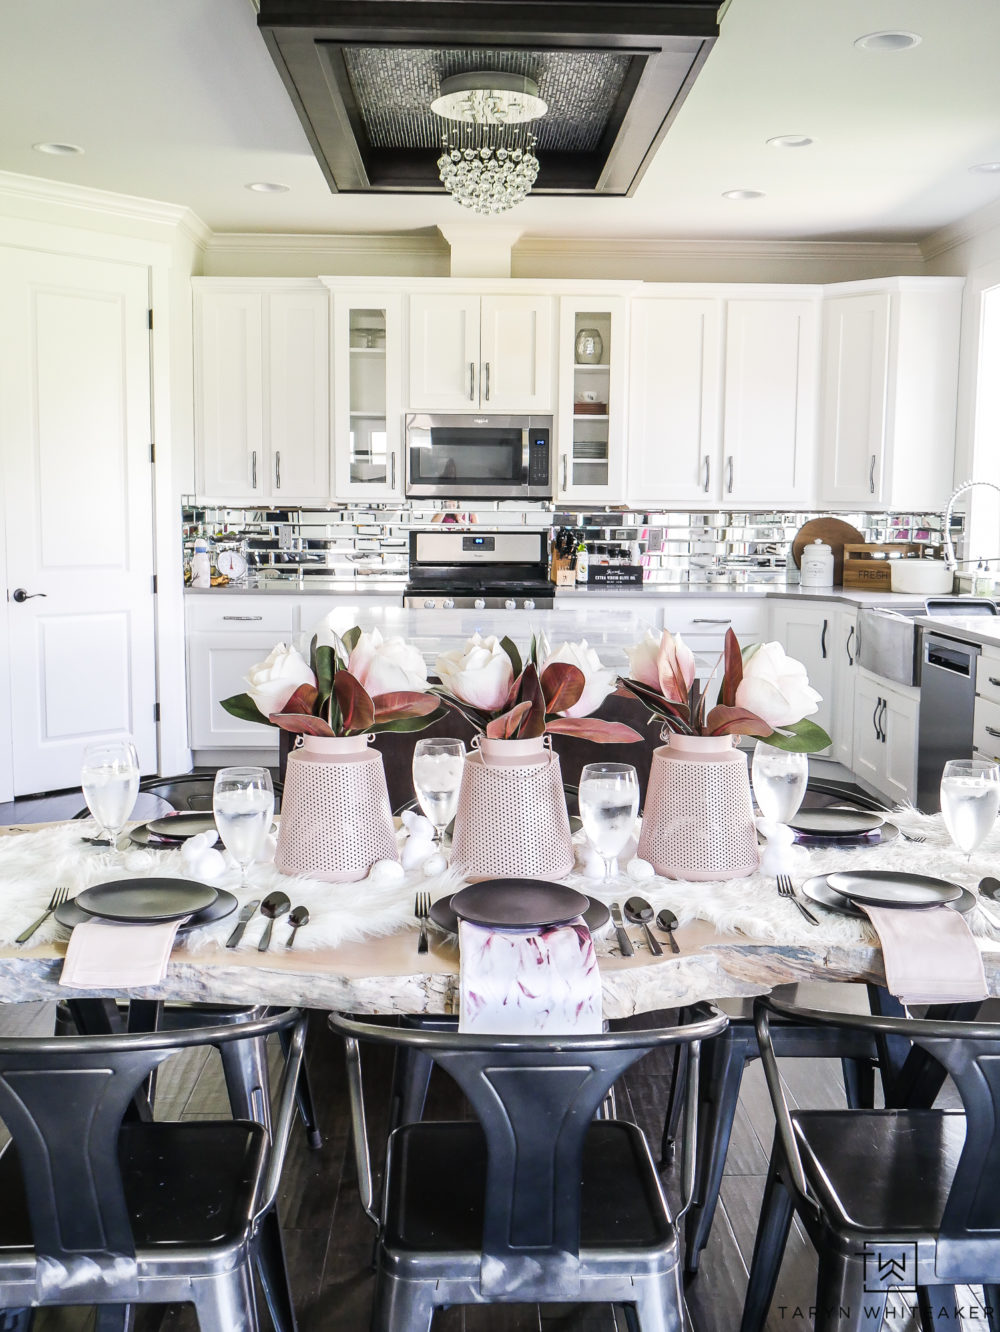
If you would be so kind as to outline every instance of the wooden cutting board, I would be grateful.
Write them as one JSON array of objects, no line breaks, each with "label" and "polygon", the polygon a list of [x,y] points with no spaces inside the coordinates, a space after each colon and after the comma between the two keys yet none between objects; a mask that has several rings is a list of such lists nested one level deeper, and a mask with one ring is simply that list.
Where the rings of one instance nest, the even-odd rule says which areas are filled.
[{"label": "wooden cutting board", "polygon": [[828,517],[808,521],[797,531],[792,544],[792,556],[796,567],[800,566],[802,552],[805,546],[819,539],[831,547],[834,560],[834,585],[841,586],[843,575],[844,543],[864,543],[865,536],[850,524],[838,518]]}]

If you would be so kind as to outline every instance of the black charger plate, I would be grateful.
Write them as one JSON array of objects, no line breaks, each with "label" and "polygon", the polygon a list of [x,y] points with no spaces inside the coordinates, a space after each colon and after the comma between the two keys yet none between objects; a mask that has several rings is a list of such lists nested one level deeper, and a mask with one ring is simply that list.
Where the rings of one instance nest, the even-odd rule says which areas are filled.
[{"label": "black charger plate", "polygon": [[[238,905],[238,899],[226,890],[218,889],[215,901],[209,906],[198,912],[179,927],[179,933],[186,934],[193,930],[225,918],[234,912]],[[54,917],[60,925],[72,929],[76,924],[105,919],[90,913],[79,907],[74,899],[70,899],[55,910]]]},{"label": "black charger plate", "polygon": [[[451,906],[453,894],[438,899],[431,907],[429,917],[432,923],[445,933],[456,934],[458,929],[458,918]],[[588,906],[582,914],[584,921],[594,935],[607,926],[610,921],[610,911],[604,903],[593,897],[587,896]]]}]

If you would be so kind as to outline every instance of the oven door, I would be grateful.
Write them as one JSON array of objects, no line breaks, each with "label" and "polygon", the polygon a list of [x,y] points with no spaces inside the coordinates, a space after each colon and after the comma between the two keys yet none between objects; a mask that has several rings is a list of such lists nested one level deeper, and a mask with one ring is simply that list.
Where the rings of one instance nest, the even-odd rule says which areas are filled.
[{"label": "oven door", "polygon": [[551,498],[551,418],[409,414],[406,419],[407,496],[449,498]]}]

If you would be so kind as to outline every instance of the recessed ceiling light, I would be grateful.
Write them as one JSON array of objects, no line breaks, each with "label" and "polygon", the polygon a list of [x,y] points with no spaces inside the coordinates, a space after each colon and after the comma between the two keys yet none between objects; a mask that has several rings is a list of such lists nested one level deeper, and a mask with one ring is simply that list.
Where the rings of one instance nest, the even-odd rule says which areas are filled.
[{"label": "recessed ceiling light", "polygon": [[802,148],[813,144],[814,140],[809,136],[791,134],[772,137],[766,140],[766,144],[775,148],[784,149]]},{"label": "recessed ceiling light", "polygon": [[987,174],[1000,173],[1000,161],[988,161],[971,166],[969,169],[972,172]]},{"label": "recessed ceiling light", "polygon": [[750,189],[731,189],[723,192],[722,197],[733,200],[751,200],[765,197],[764,192]]},{"label": "recessed ceiling light", "polygon": [[51,155],[80,155],[84,153],[84,148],[76,144],[55,142],[43,142],[32,145],[35,151]]},{"label": "recessed ceiling light", "polygon": [[886,30],[870,33],[862,36],[855,40],[854,45],[860,49],[879,52],[888,52],[906,50],[918,45],[922,40],[921,36],[915,33],[901,30]]},{"label": "recessed ceiling light", "polygon": [[290,187],[284,183],[265,181],[248,182],[245,187],[250,191],[264,193],[281,193],[289,191]]}]

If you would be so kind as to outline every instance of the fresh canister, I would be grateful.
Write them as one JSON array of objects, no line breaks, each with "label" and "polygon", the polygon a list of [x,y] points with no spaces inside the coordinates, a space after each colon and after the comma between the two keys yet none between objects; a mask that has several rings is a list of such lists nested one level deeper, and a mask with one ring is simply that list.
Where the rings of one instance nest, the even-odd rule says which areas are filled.
[{"label": "fresh canister", "polygon": [[817,539],[804,547],[800,559],[800,587],[832,587],[834,580],[834,560],[832,547]]}]

